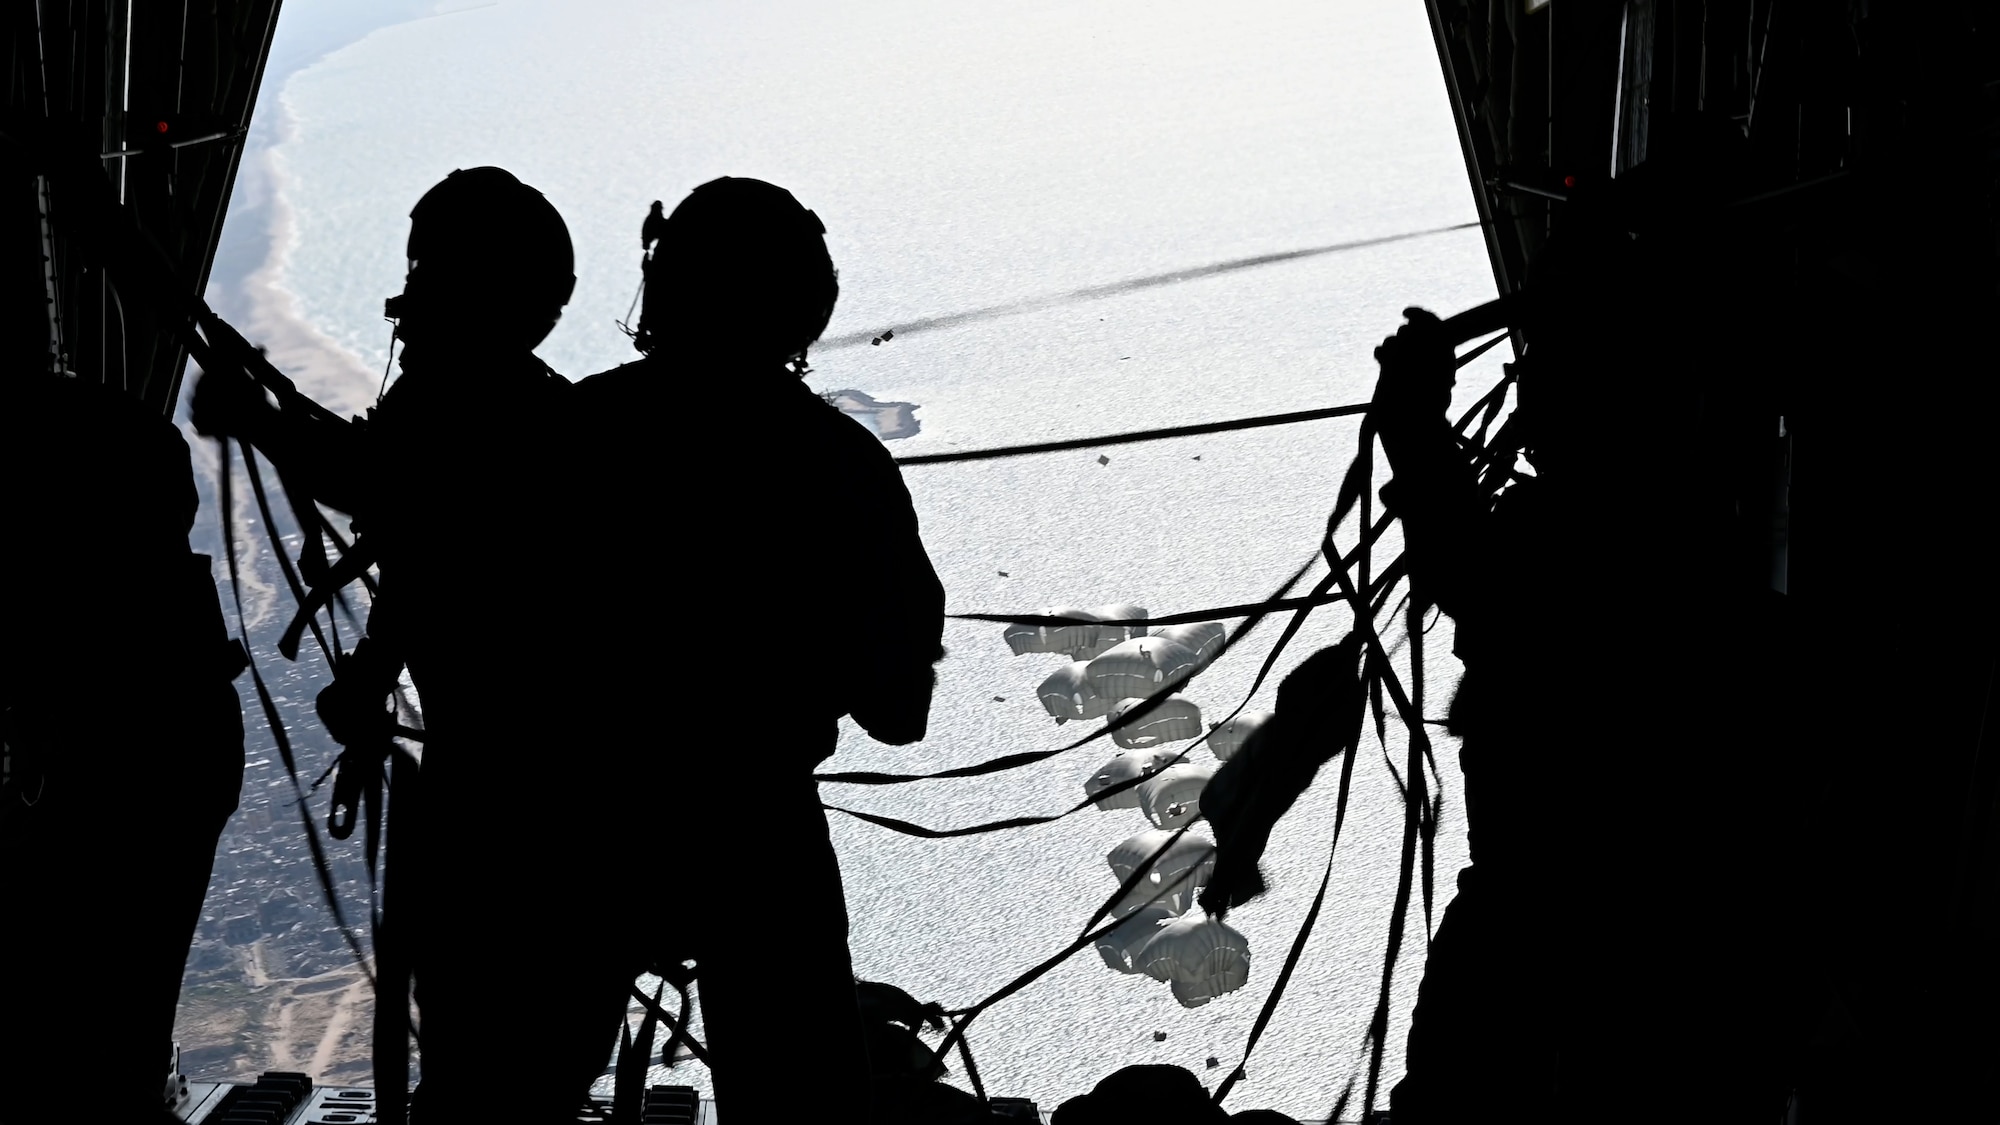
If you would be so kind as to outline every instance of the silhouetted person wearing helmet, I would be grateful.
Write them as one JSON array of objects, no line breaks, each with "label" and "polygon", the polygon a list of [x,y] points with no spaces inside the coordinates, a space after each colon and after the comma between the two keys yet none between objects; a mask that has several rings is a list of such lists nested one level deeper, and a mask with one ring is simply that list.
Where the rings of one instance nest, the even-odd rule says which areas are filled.
[{"label": "silhouetted person wearing helmet", "polygon": [[1460,737],[1472,860],[1430,946],[1409,1037],[1408,1072],[1392,1098],[1398,1125],[1520,1119],[1673,1121],[1697,1107],[1702,1120],[1761,1123],[1781,1117],[1798,1026],[1793,970],[1801,946],[1790,904],[1768,890],[1790,883],[1794,811],[1783,799],[1793,768],[1783,572],[1773,566],[1774,485],[1784,404],[1773,322],[1714,292],[1713,277],[1735,278],[1734,292],[1757,292],[1758,262],[1726,258],[1724,244],[1701,245],[1694,191],[1661,193],[1671,204],[1647,206],[1648,178],[1675,171],[1660,161],[1596,194],[1580,190],[1528,279],[1513,431],[1495,443],[1523,447],[1533,475],[1507,480],[1511,456],[1483,478],[1448,420],[1455,344],[1423,309],[1375,353],[1383,368],[1371,410],[1395,477],[1381,495],[1404,526],[1414,592],[1452,616],[1464,672],[1448,721]]},{"label": "silhouetted person wearing helmet", "polygon": [[[386,304],[402,341],[401,374],[366,420],[340,423],[322,411],[272,408],[249,381],[205,376],[197,388],[196,421],[205,431],[237,434],[265,449],[290,481],[354,518],[360,541],[380,558],[380,590],[364,639],[319,700],[329,730],[349,746],[386,736],[387,698],[407,665],[424,710],[423,811],[414,833],[392,831],[392,923],[412,948],[423,1049],[417,1122],[452,1121],[490,1094],[499,1048],[533,1045],[537,1064],[508,1075],[509,1114],[525,1123],[569,1119],[609,1054],[609,1042],[566,1056],[551,1029],[610,1020],[624,1008],[576,982],[595,955],[581,906],[597,894],[581,835],[568,830],[582,814],[575,770],[557,766],[575,746],[563,723],[567,616],[556,603],[564,584],[549,579],[561,486],[556,440],[572,387],[533,354],[560,316],[574,286],[572,246],[562,218],[541,194],[497,167],[454,171],[413,208],[405,290]],[[553,888],[536,876],[548,870],[572,875]]]},{"label": "silhouetted person wearing helmet", "polygon": [[[650,682],[678,681],[699,737],[679,739],[649,711],[613,715],[617,739],[671,765],[675,798],[650,825],[677,905],[654,949],[693,960],[719,1108],[731,1121],[803,1120],[837,1101],[846,1115],[868,1067],[848,950],[845,897],[811,771],[835,749],[838,717],[849,714],[876,740],[901,746],[924,737],[943,622],[943,592],[920,539],[912,501],[882,443],[800,381],[804,354],[826,327],[839,290],[819,219],[778,186],[727,176],[698,187],[664,220],[646,224],[657,240],[645,265],[644,313],[635,343],[647,358],[579,382],[576,396],[588,477],[600,487],[594,555],[613,573],[659,574],[675,635],[712,643],[722,666],[692,673],[649,632],[617,612],[596,615],[601,630],[583,651],[605,671]],[[690,383],[727,399],[755,431],[740,453],[671,431]],[[657,522],[667,534],[665,554],[635,527]]]}]

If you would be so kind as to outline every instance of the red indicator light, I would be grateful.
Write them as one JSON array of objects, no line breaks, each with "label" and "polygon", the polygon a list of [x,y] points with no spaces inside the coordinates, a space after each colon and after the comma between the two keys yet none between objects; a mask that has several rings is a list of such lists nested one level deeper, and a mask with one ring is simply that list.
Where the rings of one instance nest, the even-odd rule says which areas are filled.
[{"label": "red indicator light", "polygon": [[159,120],[155,126],[156,132],[163,134],[169,132],[169,123],[164,120]]},{"label": "red indicator light", "polygon": [[1577,181],[1576,176],[1572,174],[1564,177],[1562,183],[1567,188],[1575,188]]}]

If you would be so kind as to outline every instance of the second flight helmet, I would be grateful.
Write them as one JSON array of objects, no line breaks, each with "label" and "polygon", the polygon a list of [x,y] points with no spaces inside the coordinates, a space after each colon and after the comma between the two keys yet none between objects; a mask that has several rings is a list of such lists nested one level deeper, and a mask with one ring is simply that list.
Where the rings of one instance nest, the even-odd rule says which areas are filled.
[{"label": "second flight helmet", "polygon": [[424,194],[410,213],[411,228],[407,246],[408,270],[403,293],[385,303],[385,314],[399,321],[399,335],[412,342],[439,331],[456,336],[472,332],[506,345],[536,347],[552,330],[575,289],[574,250],[566,224],[544,195],[497,166],[456,170]]},{"label": "second flight helmet", "polygon": [[816,214],[799,203],[789,191],[756,178],[723,177],[698,186],[662,222],[649,219],[646,230],[658,239],[646,260],[643,309],[634,345],[647,354],[663,349],[731,358],[753,363],[781,363],[799,358],[825,329],[838,295],[837,275],[824,240],[825,229]]}]

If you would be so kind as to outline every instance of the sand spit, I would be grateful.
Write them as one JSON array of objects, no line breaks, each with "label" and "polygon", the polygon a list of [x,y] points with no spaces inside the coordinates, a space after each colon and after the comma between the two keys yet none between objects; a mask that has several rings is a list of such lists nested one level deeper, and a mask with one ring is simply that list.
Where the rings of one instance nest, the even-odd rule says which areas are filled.
[{"label": "sand spit", "polygon": [[[284,193],[285,178],[281,156],[275,146],[245,154],[245,162],[257,164],[256,183],[261,192],[254,209],[262,214],[267,252],[259,265],[240,280],[240,307],[244,318],[236,327],[254,344],[264,348],[269,359],[309,397],[342,414],[357,415],[373,404],[383,377],[300,316],[296,296],[284,286],[290,251],[298,240],[296,215]],[[280,118],[280,145],[293,134],[294,125],[280,97],[274,107]]]},{"label": "sand spit", "polygon": [[919,431],[919,423],[915,416],[918,406],[912,403],[878,401],[861,391],[850,389],[821,391],[822,395],[843,412],[859,421],[884,441],[913,436]]}]

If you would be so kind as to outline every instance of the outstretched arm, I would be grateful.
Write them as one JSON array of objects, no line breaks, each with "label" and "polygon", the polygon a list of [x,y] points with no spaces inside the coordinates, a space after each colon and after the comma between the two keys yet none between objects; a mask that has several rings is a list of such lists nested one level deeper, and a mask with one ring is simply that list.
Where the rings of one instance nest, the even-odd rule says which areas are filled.
[{"label": "outstretched arm", "polygon": [[875,618],[859,660],[866,667],[852,693],[849,714],[875,740],[892,745],[907,745],[924,739],[935,681],[933,665],[943,657],[944,590],[922,542],[913,503],[893,461],[875,439],[868,436],[868,486],[855,509],[867,548],[859,557],[866,560],[857,580],[878,593],[870,599]]},{"label": "outstretched arm", "polygon": [[1457,368],[1452,343],[1438,318],[1421,308],[1405,309],[1408,322],[1374,352],[1382,368],[1370,410],[1394,476],[1380,491],[1385,504],[1403,523],[1412,580],[1418,591],[1462,624],[1487,611],[1483,564],[1488,554],[1487,513],[1473,468],[1446,417]]},{"label": "outstretched arm", "polygon": [[[365,441],[361,426],[341,418],[303,395],[227,324],[211,316],[203,319],[204,330],[215,343],[215,358],[233,362],[205,369],[194,386],[190,418],[200,435],[240,438],[265,453],[289,481],[297,481],[314,499],[353,515],[368,507]],[[277,404],[273,405],[267,387],[274,388]]]}]

